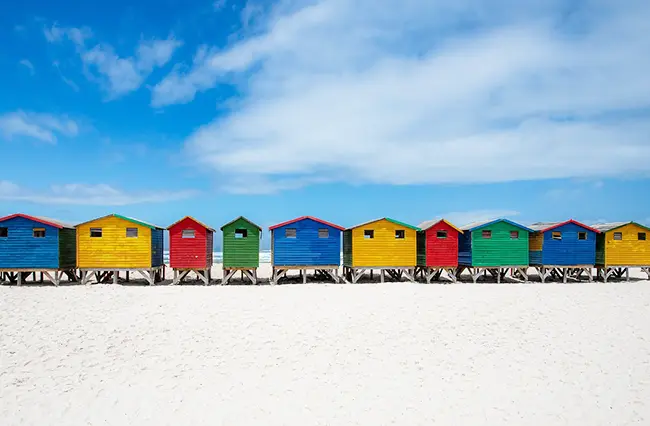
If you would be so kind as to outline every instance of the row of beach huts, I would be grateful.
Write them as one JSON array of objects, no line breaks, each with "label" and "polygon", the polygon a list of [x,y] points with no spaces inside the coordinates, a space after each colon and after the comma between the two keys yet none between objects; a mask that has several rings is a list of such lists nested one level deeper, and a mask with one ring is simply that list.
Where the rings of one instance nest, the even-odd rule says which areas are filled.
[{"label": "row of beach huts", "polygon": [[[515,281],[528,281],[528,269],[534,268],[543,283],[548,279],[593,281],[594,275],[605,282],[612,277],[629,279],[629,268],[639,268],[650,277],[650,228],[634,222],[607,223],[588,226],[573,220],[554,223],[537,223],[527,226],[505,219],[478,222],[458,227],[444,219],[427,221],[416,227],[388,218],[381,218],[347,228],[310,216],[304,216],[270,227],[272,276],[270,282],[277,285],[291,271],[298,271],[304,283],[309,270],[316,280],[355,283],[377,274],[381,279],[433,282],[443,279],[455,282],[466,270],[473,282],[488,276],[500,283],[506,276]],[[152,285],[165,279],[163,228],[134,218],[113,214],[73,226],[52,219],[21,214],[14,214],[0,218],[0,282],[23,284],[28,280],[47,280],[57,285],[65,278],[83,283],[128,281],[132,278],[143,278]],[[169,232],[169,265],[173,271],[173,284],[180,284],[191,273],[208,285],[211,279],[215,230],[188,215],[166,228]],[[223,274],[222,283],[228,284],[237,274],[256,285],[262,227],[241,216],[222,226]]]}]

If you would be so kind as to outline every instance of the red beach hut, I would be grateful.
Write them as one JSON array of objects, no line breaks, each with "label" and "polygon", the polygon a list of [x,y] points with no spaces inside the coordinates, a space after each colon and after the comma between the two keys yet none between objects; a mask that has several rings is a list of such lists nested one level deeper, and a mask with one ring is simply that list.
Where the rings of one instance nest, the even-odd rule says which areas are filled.
[{"label": "red beach hut", "polygon": [[174,277],[173,284],[179,284],[191,272],[195,272],[198,277],[207,285],[210,280],[210,270],[213,264],[213,235],[215,230],[211,228],[190,216],[187,216],[168,227],[170,238],[170,266],[174,271]]},{"label": "red beach hut", "polygon": [[417,266],[416,275],[419,273],[426,278],[427,282],[430,283],[432,279],[439,279],[442,272],[446,271],[452,282],[456,282],[456,274],[458,266],[458,249],[459,235],[463,233],[460,229],[444,219],[426,221],[419,225],[420,230],[417,235]]}]

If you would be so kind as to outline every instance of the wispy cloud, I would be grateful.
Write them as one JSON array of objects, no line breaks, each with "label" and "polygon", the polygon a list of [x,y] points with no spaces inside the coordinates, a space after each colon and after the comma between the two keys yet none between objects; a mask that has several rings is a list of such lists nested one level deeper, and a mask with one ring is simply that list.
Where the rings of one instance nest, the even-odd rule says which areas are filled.
[{"label": "wispy cloud", "polygon": [[79,86],[73,81],[64,76],[61,70],[60,65],[58,61],[54,61],[52,65],[56,68],[59,75],[62,81],[67,85],[72,88],[75,92],[79,92],[80,90]]},{"label": "wispy cloud", "polygon": [[[90,28],[71,28],[59,27],[56,23],[50,27],[44,29],[45,38],[52,43],[57,43],[67,39],[74,43],[84,65],[85,72],[90,81],[99,83],[106,93],[109,100],[118,98],[140,88],[155,68],[164,66],[171,58],[175,50],[183,44],[172,36],[163,40],[153,39],[149,40],[143,39],[139,41],[132,56],[119,56],[111,44],[100,43],[89,46],[87,41],[94,36]],[[62,76],[65,83],[78,90],[78,86]]]},{"label": "wispy cloud", "polygon": [[49,114],[19,111],[7,113],[0,115],[0,133],[6,139],[10,140],[22,137],[30,138],[53,144],[57,142],[57,138],[63,136],[72,137],[77,135],[79,131],[79,126],[75,121],[65,116],[60,116]]},{"label": "wispy cloud", "polygon": [[305,6],[287,0],[262,17],[262,31],[224,48],[201,46],[189,66],[179,65],[153,89],[152,104],[158,106],[191,102],[198,92],[209,91],[218,84],[240,84],[237,99],[226,112],[191,135],[186,142],[186,150],[221,176],[241,176],[243,170],[269,182],[330,179],[358,183],[417,184],[490,182],[579,177],[602,178],[624,174],[636,176],[650,172],[650,120],[642,111],[650,105],[650,37],[647,32],[650,4],[641,1],[589,0],[576,6],[568,20],[563,2],[495,0],[488,7],[474,0],[452,2],[404,0],[356,1],[320,0]]},{"label": "wispy cloud", "polygon": [[35,74],[35,69],[32,63],[27,59],[23,59],[19,61],[19,64],[27,68],[32,76]]},{"label": "wispy cloud", "polygon": [[149,203],[159,203],[185,199],[196,196],[198,192],[193,190],[173,191],[158,191],[126,192],[105,184],[90,185],[86,184],[53,185],[48,191],[37,191],[22,187],[12,182],[6,181],[0,181],[0,200],[26,202],[41,204],[70,205],[118,206]]}]

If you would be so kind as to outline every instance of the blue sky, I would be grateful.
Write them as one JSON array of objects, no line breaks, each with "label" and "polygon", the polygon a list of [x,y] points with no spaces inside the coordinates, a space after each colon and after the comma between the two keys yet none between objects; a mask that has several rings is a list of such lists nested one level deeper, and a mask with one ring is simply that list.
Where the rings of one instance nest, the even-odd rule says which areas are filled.
[{"label": "blue sky", "polygon": [[650,165],[650,5],[647,1],[463,0],[452,2],[433,0],[210,1],[58,2],[28,0],[0,5],[0,59],[3,72],[0,81],[0,215],[21,212],[47,216],[75,223],[112,212],[130,215],[165,226],[188,214],[217,227],[241,213],[265,227],[301,215],[314,215],[346,227],[384,215],[415,224],[442,215],[457,223],[502,216],[524,223],[540,220],[634,220],[650,223],[649,175]]}]

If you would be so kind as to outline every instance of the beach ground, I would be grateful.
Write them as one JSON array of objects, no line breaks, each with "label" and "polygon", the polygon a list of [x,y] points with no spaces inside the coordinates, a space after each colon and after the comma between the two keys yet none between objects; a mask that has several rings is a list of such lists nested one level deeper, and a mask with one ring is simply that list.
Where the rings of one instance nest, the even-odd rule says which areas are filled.
[{"label": "beach ground", "polygon": [[268,286],[196,286],[93,285],[0,287],[0,415],[2,425],[332,425],[456,425],[605,425],[646,424],[650,419],[650,281],[634,281],[629,283],[432,285],[404,283],[342,285],[320,284]]}]

